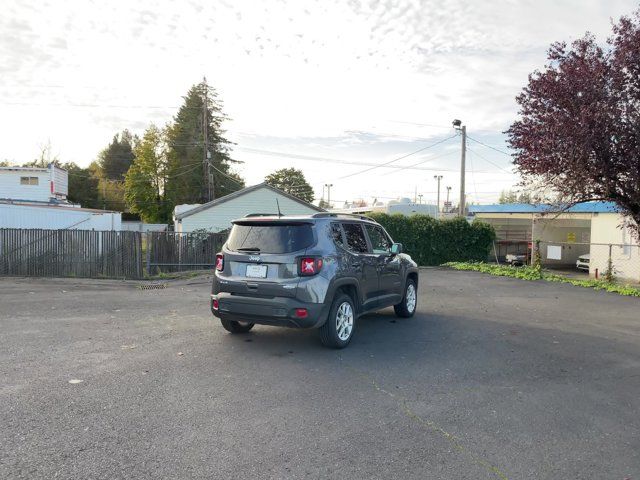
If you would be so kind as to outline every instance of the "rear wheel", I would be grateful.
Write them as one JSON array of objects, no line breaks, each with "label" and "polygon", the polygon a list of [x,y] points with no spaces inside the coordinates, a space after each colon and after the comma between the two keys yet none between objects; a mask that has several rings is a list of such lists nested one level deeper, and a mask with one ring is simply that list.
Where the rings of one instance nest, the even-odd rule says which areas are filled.
[{"label": "rear wheel", "polygon": [[250,331],[253,327],[255,323],[236,321],[228,320],[224,319],[220,319],[222,325],[228,332],[236,334],[241,333],[246,333]]},{"label": "rear wheel", "polygon": [[404,295],[402,301],[394,306],[394,309],[397,316],[401,317],[408,318],[413,316],[415,312],[417,304],[417,289],[414,279],[409,278],[406,283]]},{"label": "rear wheel", "polygon": [[334,298],[326,323],[320,329],[320,337],[323,344],[328,347],[335,348],[343,348],[348,345],[353,335],[355,324],[355,312],[354,303],[351,297],[345,293],[341,293]]}]

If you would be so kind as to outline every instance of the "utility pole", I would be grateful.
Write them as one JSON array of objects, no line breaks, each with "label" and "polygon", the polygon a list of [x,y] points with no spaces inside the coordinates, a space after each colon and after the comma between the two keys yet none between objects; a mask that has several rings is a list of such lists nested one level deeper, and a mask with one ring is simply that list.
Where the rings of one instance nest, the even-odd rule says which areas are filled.
[{"label": "utility pole", "polygon": [[440,216],[440,189],[441,181],[443,177],[442,175],[434,175],[434,179],[437,180],[437,218],[441,217]]},{"label": "utility pole", "polygon": [[466,126],[461,124],[463,123],[460,120],[456,119],[452,122],[454,128],[461,131],[462,138],[461,161],[460,195],[459,208],[459,216],[465,216],[465,202],[466,198],[465,191],[465,178],[466,146]]},{"label": "utility pole", "polygon": [[327,203],[329,208],[331,208],[330,194],[330,190],[333,185],[334,184],[326,184],[324,185],[327,189]]},{"label": "utility pole", "polygon": [[446,203],[449,207],[450,192],[452,187],[451,186],[447,186],[446,188],[447,192],[447,198]]},{"label": "utility pole", "polygon": [[203,77],[203,94],[202,99],[203,109],[202,113],[203,135],[203,192],[204,204],[215,199],[213,176],[211,165],[211,155],[208,142],[208,128],[209,124],[208,119],[208,107],[207,103],[208,97],[208,86],[206,82],[206,77]]},{"label": "utility pole", "polygon": [[423,204],[422,203],[423,194],[418,194],[419,204]]}]

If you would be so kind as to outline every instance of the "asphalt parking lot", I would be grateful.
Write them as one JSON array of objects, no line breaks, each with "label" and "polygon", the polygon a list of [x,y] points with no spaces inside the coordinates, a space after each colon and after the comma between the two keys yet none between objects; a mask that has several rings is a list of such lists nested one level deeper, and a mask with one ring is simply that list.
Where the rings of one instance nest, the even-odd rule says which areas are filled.
[{"label": "asphalt parking lot", "polygon": [[207,278],[171,282],[167,289],[141,291],[131,282],[66,280],[0,279],[0,478],[215,478],[588,479],[640,479],[640,300],[566,285],[493,277],[471,272],[428,269],[422,271],[418,312],[413,319],[396,319],[391,309],[360,319],[352,345],[341,351],[323,349],[315,333],[257,326],[248,336],[231,336],[209,314]]}]

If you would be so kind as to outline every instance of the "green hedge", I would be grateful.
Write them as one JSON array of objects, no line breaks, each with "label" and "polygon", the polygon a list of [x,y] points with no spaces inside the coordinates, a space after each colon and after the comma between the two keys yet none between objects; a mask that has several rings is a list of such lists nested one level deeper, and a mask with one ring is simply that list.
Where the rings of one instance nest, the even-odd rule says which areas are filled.
[{"label": "green hedge", "polygon": [[383,226],[396,242],[402,243],[405,251],[421,266],[440,265],[447,262],[460,261],[486,261],[490,251],[495,235],[493,227],[487,224],[475,221],[471,224],[464,218],[437,220],[430,216],[417,214],[408,217],[401,214],[372,213],[370,216]]}]

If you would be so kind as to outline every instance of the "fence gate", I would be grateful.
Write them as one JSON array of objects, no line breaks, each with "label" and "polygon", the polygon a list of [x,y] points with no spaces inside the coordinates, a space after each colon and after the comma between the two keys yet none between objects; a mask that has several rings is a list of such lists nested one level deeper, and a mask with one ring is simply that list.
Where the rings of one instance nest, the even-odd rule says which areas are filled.
[{"label": "fence gate", "polygon": [[227,234],[223,233],[196,232],[188,233],[164,232],[147,232],[147,270],[150,276],[162,272],[172,272],[192,270],[209,269],[215,267],[215,256],[226,240]]},{"label": "fence gate", "polygon": [[0,275],[13,276],[65,277],[138,279],[143,277],[141,236],[139,232],[78,230],[8,229],[0,229]]}]

